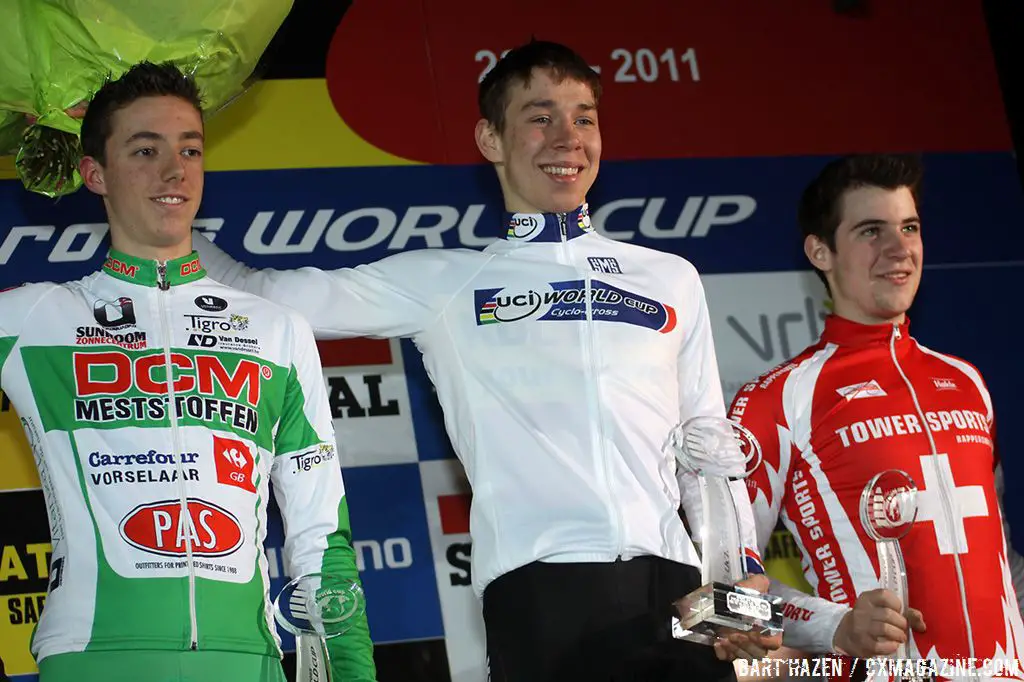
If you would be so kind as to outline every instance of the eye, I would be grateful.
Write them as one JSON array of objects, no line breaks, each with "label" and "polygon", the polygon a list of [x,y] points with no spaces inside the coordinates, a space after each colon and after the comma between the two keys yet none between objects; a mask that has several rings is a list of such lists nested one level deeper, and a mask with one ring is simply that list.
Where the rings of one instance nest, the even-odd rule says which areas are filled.
[{"label": "eye", "polygon": [[909,224],[903,226],[903,231],[909,233],[916,233],[920,232],[920,224],[913,223]]},{"label": "eye", "polygon": [[139,156],[151,156],[156,153],[155,149],[151,147],[146,147],[136,150],[132,155]]},{"label": "eye", "polygon": [[879,230],[878,226],[870,226],[872,227],[867,227],[861,230],[860,235],[867,237],[873,237],[877,235]]},{"label": "eye", "polygon": [[538,123],[549,123],[551,119],[548,115],[542,115],[531,118],[531,122]]},{"label": "eye", "polygon": [[596,121],[591,118],[587,117],[582,117],[577,119],[576,123],[580,125],[596,125]]},{"label": "eye", "polygon": [[203,150],[196,148],[190,148],[183,150],[182,154],[187,157],[198,158],[203,155]]}]

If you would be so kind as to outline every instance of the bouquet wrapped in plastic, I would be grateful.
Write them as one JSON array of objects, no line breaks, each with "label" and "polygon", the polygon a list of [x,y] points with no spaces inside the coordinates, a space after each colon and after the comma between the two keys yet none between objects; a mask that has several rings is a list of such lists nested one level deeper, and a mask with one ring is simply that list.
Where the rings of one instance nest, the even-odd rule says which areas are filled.
[{"label": "bouquet wrapped in plastic", "polygon": [[0,5],[0,155],[14,154],[18,176],[27,189],[53,197],[72,193],[82,184],[76,168],[81,153],[79,139],[81,120],[89,100],[108,78],[117,78],[135,63],[172,61],[198,81],[207,114],[220,110],[245,90],[264,51],[290,10],[293,0],[178,0],[169,3],[150,0],[1,0]]}]

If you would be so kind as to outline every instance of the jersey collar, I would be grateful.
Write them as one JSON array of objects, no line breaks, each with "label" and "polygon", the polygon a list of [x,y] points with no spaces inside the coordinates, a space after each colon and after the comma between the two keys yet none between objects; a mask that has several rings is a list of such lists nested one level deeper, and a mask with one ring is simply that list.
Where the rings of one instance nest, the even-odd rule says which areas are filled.
[{"label": "jersey collar", "polygon": [[896,343],[900,344],[909,340],[909,317],[905,317],[904,322],[898,325],[890,323],[868,325],[850,320],[831,313],[825,320],[825,326],[822,336],[823,341],[845,346],[888,345],[893,336],[896,335]]},{"label": "jersey collar", "polygon": [[166,288],[202,279],[207,274],[201,263],[198,252],[194,251],[186,256],[166,261],[138,258],[110,248],[102,269],[105,273],[115,278],[143,286]]},{"label": "jersey collar", "polygon": [[593,231],[587,203],[585,202],[574,210],[566,213],[504,213],[504,222],[506,229],[505,237],[508,241],[525,242],[554,242],[567,241]]}]

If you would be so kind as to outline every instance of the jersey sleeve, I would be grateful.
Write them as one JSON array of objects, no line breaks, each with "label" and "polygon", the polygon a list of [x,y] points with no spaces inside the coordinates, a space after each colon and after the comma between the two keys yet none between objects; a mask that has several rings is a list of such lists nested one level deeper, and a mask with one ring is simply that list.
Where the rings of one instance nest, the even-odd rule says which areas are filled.
[{"label": "jersey sleeve", "polygon": [[[784,403],[786,382],[794,365],[788,363],[766,373],[742,387],[735,396],[729,410],[729,417],[744,427],[758,440],[763,460],[746,482],[755,520],[758,548],[764,552],[780,517],[789,487],[793,459],[798,453],[793,441]],[[832,644],[836,629],[850,607],[810,594],[772,578],[770,593],[783,598],[783,645],[814,654],[833,651]]]},{"label": "jersey sleeve", "polygon": [[200,256],[204,266],[214,279],[228,286],[246,291],[297,310],[309,321],[318,338],[341,338],[361,336],[382,337],[411,337],[424,330],[448,302],[463,282],[459,282],[459,255],[435,248],[399,253],[370,264],[332,270],[304,267],[292,270],[255,269],[235,260],[197,231],[193,231],[193,246]]},{"label": "jersey sleeve", "polygon": [[[681,423],[695,416],[725,417],[725,404],[704,288],[695,269],[690,265],[688,270],[691,281],[687,283],[691,293],[689,307],[692,313],[684,329],[687,337],[681,347],[678,359],[678,378]],[[748,573],[765,573],[757,548],[754,522],[750,502],[742,480],[730,482],[730,488],[735,504],[741,541]],[[691,529],[701,528],[704,522],[699,485],[695,474],[677,469],[681,503]]]},{"label": "jersey sleeve", "polygon": [[[275,439],[275,458],[272,470],[272,480],[284,527],[284,559],[288,574],[293,578],[310,573],[324,573],[359,581],[343,477],[335,447],[335,437],[319,358],[310,327],[295,314],[293,318],[294,340],[293,362],[289,371],[283,409]],[[376,677],[372,642],[364,613],[350,630],[328,642],[334,679],[356,682],[374,681]]]},{"label": "jersey sleeve", "polygon": [[778,522],[786,487],[789,458],[781,449],[792,447],[785,435],[790,431],[783,412],[781,386],[783,379],[777,379],[769,384],[764,376],[741,387],[729,408],[729,418],[747,429],[760,447],[762,462],[746,480],[746,491],[753,509],[757,548],[763,553]]},{"label": "jersey sleeve", "polygon": [[56,287],[51,284],[27,284],[22,286],[0,291],[0,378],[2,378],[3,368],[14,348],[22,331],[23,326],[36,305],[47,293]]}]

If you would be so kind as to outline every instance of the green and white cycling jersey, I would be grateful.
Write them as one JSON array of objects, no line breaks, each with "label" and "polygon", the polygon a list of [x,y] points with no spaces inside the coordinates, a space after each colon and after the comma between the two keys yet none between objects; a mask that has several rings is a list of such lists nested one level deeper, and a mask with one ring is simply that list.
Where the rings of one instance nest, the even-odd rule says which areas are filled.
[{"label": "green and white cycling jersey", "polygon": [[[318,353],[309,325],[292,310],[222,285],[207,277],[197,254],[164,263],[137,259],[112,251],[100,271],[67,284],[30,284],[0,293],[0,385],[21,418],[36,461],[48,511],[53,547],[47,601],[30,649],[37,660],[65,652],[136,649],[225,651],[280,656],[280,642],[274,630],[267,561],[263,549],[271,482],[285,524],[284,566],[289,576],[322,571],[358,579],[342,476]],[[338,680],[375,680],[372,645],[364,616],[349,633],[331,641],[332,663]]]}]

